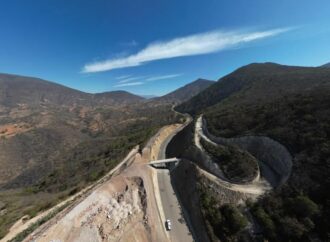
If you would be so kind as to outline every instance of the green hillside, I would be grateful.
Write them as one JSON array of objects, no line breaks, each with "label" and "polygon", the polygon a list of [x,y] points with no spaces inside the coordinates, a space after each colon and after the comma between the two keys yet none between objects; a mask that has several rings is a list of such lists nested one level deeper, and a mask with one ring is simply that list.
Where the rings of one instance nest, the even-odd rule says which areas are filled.
[{"label": "green hillside", "polygon": [[204,113],[210,132],[218,136],[229,137],[248,135],[266,135],[285,145],[293,155],[293,170],[288,182],[267,195],[255,204],[250,205],[252,213],[262,228],[263,234],[259,237],[273,241],[297,241],[326,240],[330,237],[327,226],[330,222],[330,197],[328,191],[330,184],[330,92],[330,69],[323,68],[290,67],[267,63],[265,64],[253,64],[243,67],[221,79],[215,84],[187,102],[180,105],[177,109],[183,112],[189,112],[193,114]]}]

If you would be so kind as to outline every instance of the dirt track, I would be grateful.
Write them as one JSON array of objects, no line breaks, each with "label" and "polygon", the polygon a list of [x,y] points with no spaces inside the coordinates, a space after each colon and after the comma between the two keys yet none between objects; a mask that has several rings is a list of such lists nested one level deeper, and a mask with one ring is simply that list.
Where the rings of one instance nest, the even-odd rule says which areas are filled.
[{"label": "dirt track", "polygon": [[[226,188],[227,189],[238,192],[250,194],[258,196],[263,194],[271,189],[271,187],[269,183],[265,180],[261,178],[259,174],[258,175],[257,179],[256,179],[252,182],[248,184],[234,184],[229,182],[206,171],[200,168],[200,172],[208,178],[217,184]],[[205,139],[209,143],[216,144],[210,140],[203,132],[202,123],[202,116],[200,116],[197,120],[195,125],[194,140],[195,144],[199,149],[203,151],[203,148],[200,142],[201,138]]]}]

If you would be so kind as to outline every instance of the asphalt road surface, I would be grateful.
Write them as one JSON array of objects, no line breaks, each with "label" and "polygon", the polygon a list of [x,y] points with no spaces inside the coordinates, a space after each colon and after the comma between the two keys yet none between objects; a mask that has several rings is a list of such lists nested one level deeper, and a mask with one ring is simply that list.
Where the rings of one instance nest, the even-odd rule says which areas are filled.
[{"label": "asphalt road surface", "polygon": [[[189,242],[193,241],[192,235],[190,233],[182,214],[180,206],[172,186],[170,178],[169,171],[165,169],[159,169],[157,172],[158,178],[158,182],[162,204],[163,209],[166,219],[171,219],[172,227],[171,231],[168,231],[171,241],[176,242]],[[164,225],[165,227],[165,220]]]},{"label": "asphalt road surface", "polygon": [[[166,219],[171,219],[172,227],[171,231],[168,231],[170,238],[172,242],[189,242],[193,241],[193,238],[184,219],[181,208],[176,195],[173,189],[169,172],[169,170],[165,169],[158,169],[157,171],[158,183],[163,210],[166,217]],[[158,157],[158,159],[165,159],[166,157],[165,153],[167,145],[174,135],[171,135],[162,143]],[[165,227],[165,221],[163,221],[164,225]]]}]

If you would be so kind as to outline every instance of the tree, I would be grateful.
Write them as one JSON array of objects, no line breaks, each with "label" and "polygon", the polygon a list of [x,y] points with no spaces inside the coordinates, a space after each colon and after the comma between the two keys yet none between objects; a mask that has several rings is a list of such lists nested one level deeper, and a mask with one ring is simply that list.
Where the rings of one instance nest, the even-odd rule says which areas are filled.
[{"label": "tree", "polygon": [[313,202],[309,197],[305,196],[299,196],[293,199],[292,198],[291,204],[292,208],[297,216],[302,217],[310,217],[318,213],[319,211],[318,205]]},{"label": "tree", "polygon": [[224,205],[222,208],[222,213],[225,218],[225,223],[222,224],[225,225],[227,224],[229,234],[235,234],[241,231],[246,227],[248,223],[247,220],[235,206],[231,205]]},{"label": "tree", "polygon": [[301,238],[304,233],[308,231],[307,230],[305,226],[299,222],[296,218],[288,217],[284,217],[284,218],[280,220],[281,225],[281,229],[284,235],[288,238],[297,239]]}]

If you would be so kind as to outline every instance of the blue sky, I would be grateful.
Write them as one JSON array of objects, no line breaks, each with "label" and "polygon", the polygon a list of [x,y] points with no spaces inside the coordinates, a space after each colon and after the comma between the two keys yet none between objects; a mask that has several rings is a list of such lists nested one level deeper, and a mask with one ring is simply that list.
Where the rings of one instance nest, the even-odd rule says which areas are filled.
[{"label": "blue sky", "polygon": [[120,89],[139,94],[149,94],[162,95],[200,77],[215,80],[241,66],[253,62],[264,62],[268,61],[292,65],[316,66],[330,61],[330,0],[279,0],[275,1],[255,0],[179,0],[69,0],[33,0],[27,1],[11,0],[0,2],[0,72],[39,77],[87,92],[101,92]]}]

